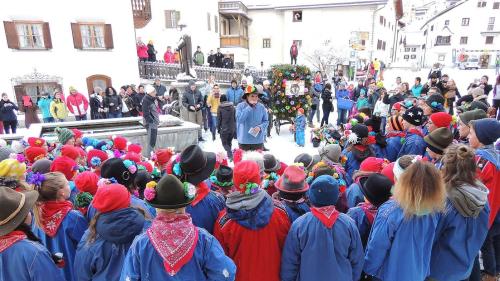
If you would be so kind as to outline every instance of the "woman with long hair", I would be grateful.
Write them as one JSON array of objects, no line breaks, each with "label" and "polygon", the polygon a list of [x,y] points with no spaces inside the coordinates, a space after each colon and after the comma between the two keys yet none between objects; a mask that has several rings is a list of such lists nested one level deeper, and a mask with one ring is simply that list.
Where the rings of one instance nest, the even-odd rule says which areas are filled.
[{"label": "woman with long hair", "polygon": [[498,121],[499,119],[500,121],[500,75],[498,75],[496,79],[496,81],[495,85],[493,89],[493,107],[495,110],[495,115]]}]

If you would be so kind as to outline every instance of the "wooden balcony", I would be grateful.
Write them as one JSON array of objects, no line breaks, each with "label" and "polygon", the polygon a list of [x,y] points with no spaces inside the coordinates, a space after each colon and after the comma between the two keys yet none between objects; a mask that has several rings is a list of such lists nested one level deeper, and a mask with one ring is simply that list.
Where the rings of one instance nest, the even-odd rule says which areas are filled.
[{"label": "wooden balcony", "polygon": [[240,1],[222,1],[218,3],[219,5],[219,13],[224,15],[239,14],[247,16],[248,11],[247,7]]},{"label": "wooden balcony", "polygon": [[239,47],[248,49],[249,47],[249,42],[248,38],[243,36],[237,35],[221,35],[220,40],[220,46],[221,48],[234,47]]},{"label": "wooden balcony", "polygon": [[137,29],[145,27],[149,22],[152,18],[151,7],[151,0],[131,0],[132,9],[133,11],[134,27]]}]

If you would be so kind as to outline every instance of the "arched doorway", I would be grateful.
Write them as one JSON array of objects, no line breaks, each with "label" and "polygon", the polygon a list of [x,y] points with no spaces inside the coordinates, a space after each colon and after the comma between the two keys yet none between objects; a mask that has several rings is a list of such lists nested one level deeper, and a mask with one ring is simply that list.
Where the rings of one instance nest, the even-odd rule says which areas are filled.
[{"label": "arched doorway", "polygon": [[89,95],[93,93],[95,87],[99,87],[103,89],[104,90],[108,87],[112,87],[112,82],[110,77],[105,75],[99,74],[94,75],[90,76],[86,78],[87,83],[88,93]]}]

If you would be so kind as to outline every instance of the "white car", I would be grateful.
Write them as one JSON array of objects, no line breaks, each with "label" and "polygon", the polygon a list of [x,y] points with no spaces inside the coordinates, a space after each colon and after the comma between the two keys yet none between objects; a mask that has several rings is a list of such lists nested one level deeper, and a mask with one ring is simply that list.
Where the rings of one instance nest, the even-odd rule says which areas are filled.
[{"label": "white car", "polygon": [[469,69],[479,69],[479,59],[477,58],[472,58],[468,60],[459,64],[459,68],[462,69],[466,70]]}]

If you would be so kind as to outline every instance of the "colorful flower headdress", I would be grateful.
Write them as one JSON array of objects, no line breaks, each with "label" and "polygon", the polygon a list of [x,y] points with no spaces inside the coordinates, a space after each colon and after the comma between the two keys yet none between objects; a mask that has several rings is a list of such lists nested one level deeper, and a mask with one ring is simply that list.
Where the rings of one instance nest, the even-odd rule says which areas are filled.
[{"label": "colorful flower headdress", "polygon": [[[144,197],[147,201],[151,201],[155,199],[157,194],[156,189],[157,186],[157,182],[153,181],[151,181],[146,184],[146,187],[144,191]],[[196,187],[192,184],[188,182],[183,182],[183,188],[185,196],[188,200],[189,200],[193,199],[196,195]]]}]

